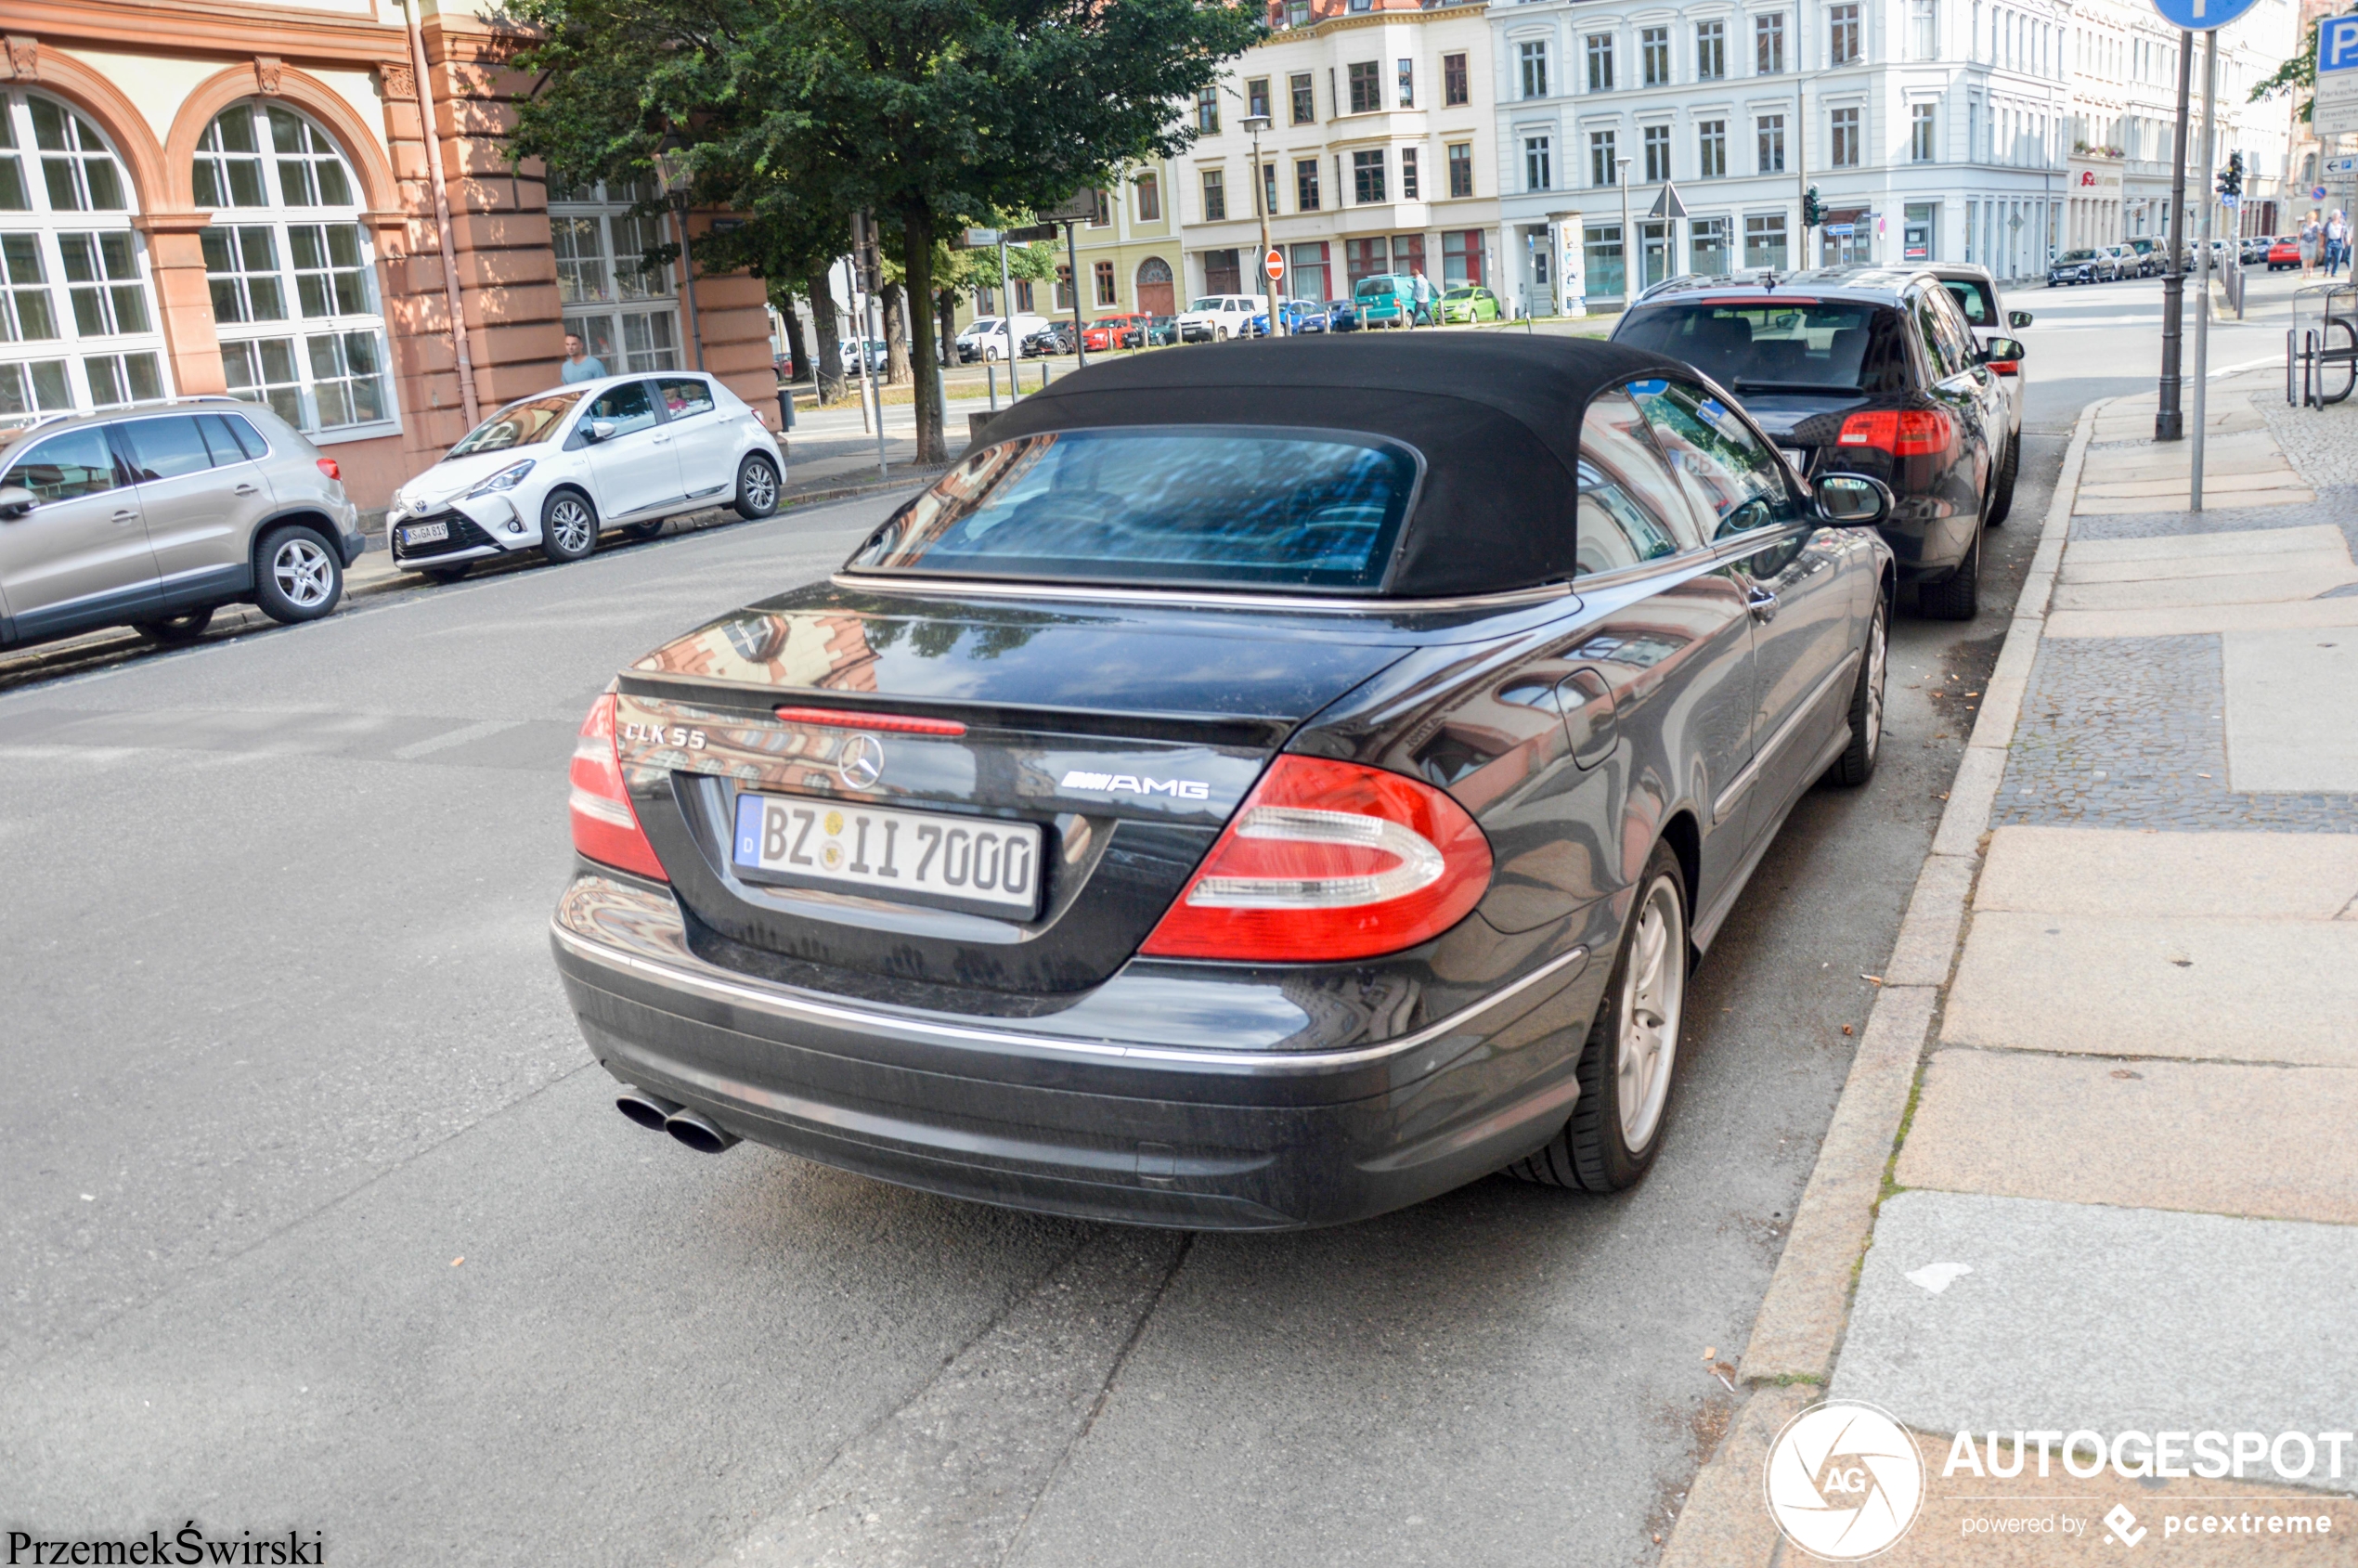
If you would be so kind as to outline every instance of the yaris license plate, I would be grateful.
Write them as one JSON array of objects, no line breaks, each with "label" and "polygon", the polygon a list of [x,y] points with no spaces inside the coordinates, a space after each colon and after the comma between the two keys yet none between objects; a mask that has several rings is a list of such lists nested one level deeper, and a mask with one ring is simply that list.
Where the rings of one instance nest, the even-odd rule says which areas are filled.
[{"label": "yaris license plate", "polygon": [[732,858],[739,869],[788,880],[895,894],[927,901],[975,902],[1029,913],[1037,906],[1043,832],[1037,824],[854,806],[747,793],[738,797]]},{"label": "yaris license plate", "polygon": [[439,523],[413,525],[403,529],[403,543],[409,546],[447,540],[448,537],[448,524]]}]

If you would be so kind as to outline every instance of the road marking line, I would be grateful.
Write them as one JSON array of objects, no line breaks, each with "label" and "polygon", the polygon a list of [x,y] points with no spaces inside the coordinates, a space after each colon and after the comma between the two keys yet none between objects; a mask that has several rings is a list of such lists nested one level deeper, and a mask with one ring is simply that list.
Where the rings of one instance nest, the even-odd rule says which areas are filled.
[{"label": "road marking line", "polygon": [[408,761],[515,728],[523,721],[512,720],[485,720],[467,725],[395,749],[390,754],[395,760]]}]

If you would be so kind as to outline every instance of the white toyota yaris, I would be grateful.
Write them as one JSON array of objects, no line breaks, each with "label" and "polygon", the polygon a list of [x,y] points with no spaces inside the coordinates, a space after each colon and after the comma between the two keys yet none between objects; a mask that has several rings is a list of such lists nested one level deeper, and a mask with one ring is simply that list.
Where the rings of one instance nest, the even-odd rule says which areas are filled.
[{"label": "white toyota yaris", "polygon": [[780,503],[784,467],[782,447],[756,413],[715,378],[693,372],[657,372],[576,382],[510,404],[479,424],[439,462],[400,488],[386,517],[395,564],[447,580],[462,576],[475,562],[538,548],[552,562],[571,562],[591,554],[604,527],[621,527],[637,537],[652,536],[672,515],[725,503],[747,519],[770,516]]}]

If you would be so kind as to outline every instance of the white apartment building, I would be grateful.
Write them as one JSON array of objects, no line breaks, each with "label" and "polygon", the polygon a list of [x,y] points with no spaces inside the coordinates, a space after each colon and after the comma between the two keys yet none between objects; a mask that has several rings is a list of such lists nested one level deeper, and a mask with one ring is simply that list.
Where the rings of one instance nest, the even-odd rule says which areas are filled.
[{"label": "white apartment building", "polygon": [[1270,239],[1288,262],[1284,296],[1322,299],[1345,296],[1362,277],[1420,270],[1440,289],[1465,282],[1496,284],[1500,265],[1491,37],[1480,0],[1280,0],[1270,7],[1274,33],[1233,62],[1221,83],[1186,109],[1198,139],[1171,168],[1181,223],[1186,295],[1263,291],[1251,136],[1243,125],[1248,116],[1267,115],[1271,124],[1259,135],[1259,193],[1268,215]]},{"label": "white apartment building", "polygon": [[[2164,234],[2171,184],[2180,35],[2142,0],[2079,0],[2075,8],[2072,122],[2065,245],[2095,246]],[[2251,85],[2274,72],[2299,43],[2301,24],[2297,0],[2261,0],[2220,34],[2214,175],[2232,150],[2244,153],[2248,171],[2243,232],[2277,232],[2289,221],[2287,186],[2292,126],[2290,99],[2248,103]],[[2210,178],[2197,165],[2203,62],[2199,37],[2192,65],[2190,97],[2194,117],[2187,190],[2192,235]],[[2233,232],[2236,219],[2222,219],[2213,232]]]},{"label": "white apartment building", "polygon": [[[1535,313],[1562,306],[1568,274],[1593,302],[1625,296],[1624,178],[1646,285],[1669,274],[1929,258],[1977,261],[2010,278],[2041,270],[2058,237],[2066,177],[2071,11],[2061,0],[1496,0],[1487,12],[1494,35],[1506,294]],[[1808,256],[1800,250],[1803,190],[1816,186],[1828,215]],[[1681,225],[1646,219],[1665,182],[1674,182],[1691,218]]]}]

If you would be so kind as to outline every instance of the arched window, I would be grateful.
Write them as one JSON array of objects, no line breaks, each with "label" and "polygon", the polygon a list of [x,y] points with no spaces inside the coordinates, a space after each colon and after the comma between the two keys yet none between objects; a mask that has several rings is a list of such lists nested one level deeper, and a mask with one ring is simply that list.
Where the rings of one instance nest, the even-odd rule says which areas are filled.
[{"label": "arched window", "polygon": [[636,211],[654,196],[651,184],[641,181],[627,185],[602,183],[570,187],[552,182],[549,193],[552,244],[556,257],[564,331],[582,338],[588,353],[612,372],[680,369],[678,315],[669,266],[645,266],[644,253],[667,242],[667,219]]},{"label": "arched window", "polygon": [[203,132],[194,163],[195,201],[214,213],[201,240],[227,382],[232,395],[266,405],[306,434],[336,437],[384,434],[398,420],[388,384],[386,343],[368,232],[361,224],[358,182],[330,135],[283,103],[249,98],[227,108]]},{"label": "arched window", "polygon": [[145,246],[131,226],[132,187],[102,133],[71,106],[39,94],[0,93],[0,421],[17,422],[42,413],[120,406],[167,395],[162,339],[152,306]]}]

